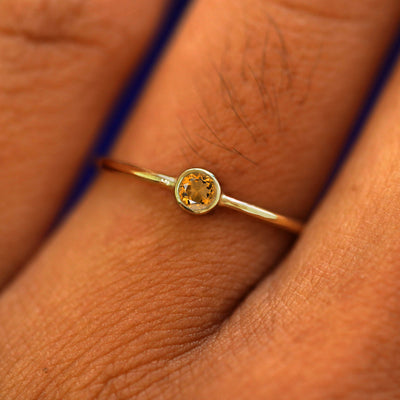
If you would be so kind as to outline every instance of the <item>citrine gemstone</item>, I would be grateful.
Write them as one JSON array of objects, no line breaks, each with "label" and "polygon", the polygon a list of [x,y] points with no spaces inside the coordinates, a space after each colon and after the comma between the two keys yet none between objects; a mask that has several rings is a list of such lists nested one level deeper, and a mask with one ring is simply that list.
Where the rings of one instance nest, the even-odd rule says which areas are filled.
[{"label": "citrine gemstone", "polygon": [[208,210],[214,206],[216,201],[217,191],[214,179],[210,176],[201,172],[192,172],[184,176],[180,182],[178,190],[178,194],[182,203],[189,209],[194,212],[200,212]]}]

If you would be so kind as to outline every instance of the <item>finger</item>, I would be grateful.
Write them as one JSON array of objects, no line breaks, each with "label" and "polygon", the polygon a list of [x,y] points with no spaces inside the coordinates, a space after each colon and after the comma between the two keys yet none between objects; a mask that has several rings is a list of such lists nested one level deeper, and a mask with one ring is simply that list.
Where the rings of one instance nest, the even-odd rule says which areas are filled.
[{"label": "finger", "polygon": [[[219,1],[197,2],[155,78],[134,119],[126,130],[115,156],[169,175],[177,175],[185,168],[200,164],[216,173],[228,194],[291,216],[306,216],[330,169],[345,134],[352,122],[379,61],[398,21],[399,7],[398,2],[353,3],[344,10],[342,1],[306,3],[312,8],[302,8],[299,1],[288,6],[275,2],[262,3],[255,0],[222,6]],[[37,380],[38,390],[63,393],[73,388],[87,395],[132,397],[180,366],[196,353],[194,349],[215,331],[249,289],[284,253],[292,238],[249,218],[219,209],[214,215],[196,218],[185,214],[156,186],[146,185],[124,176],[107,175],[101,179],[66,225],[37,260],[3,296],[1,316],[8,345],[7,360],[15,360],[21,356],[17,343],[29,337],[30,351],[36,355],[45,343],[52,343],[50,353],[35,358],[51,372]],[[31,363],[23,361],[24,369],[14,363],[9,374],[22,385]],[[17,314],[27,316],[23,332],[17,336],[18,324],[8,311],[13,307],[25,309]],[[28,305],[20,293],[28,293],[35,287]],[[33,314],[33,308],[43,310],[43,316]],[[58,361],[64,357],[68,360],[62,365]]]},{"label": "finger", "polygon": [[0,286],[14,270],[30,256],[46,232],[62,202],[80,163],[114,98],[151,36],[163,8],[161,0],[156,0],[143,3],[139,1],[122,1],[115,5],[108,1],[46,1],[6,0],[0,2],[0,118],[1,129],[0,142],[0,183],[2,190],[0,205]]},{"label": "finger", "polygon": [[[217,391],[229,398],[236,393],[251,393],[252,398],[277,398],[283,393],[289,398],[305,398],[394,399],[400,397],[400,345],[398,335],[400,328],[399,212],[400,190],[399,162],[400,158],[400,64],[397,70],[347,165],[310,224],[294,252],[275,274],[262,283],[233,316],[224,333],[218,336],[219,350],[196,370],[192,366],[191,373],[199,377],[196,396],[183,392],[182,398],[212,398]],[[222,362],[218,367],[216,359],[222,355],[230,368],[227,372]],[[213,365],[213,375],[219,377],[218,381],[208,374],[207,365]],[[246,375],[242,372],[246,362]],[[235,355],[228,349],[235,348]],[[296,382],[295,386],[286,383]]]}]

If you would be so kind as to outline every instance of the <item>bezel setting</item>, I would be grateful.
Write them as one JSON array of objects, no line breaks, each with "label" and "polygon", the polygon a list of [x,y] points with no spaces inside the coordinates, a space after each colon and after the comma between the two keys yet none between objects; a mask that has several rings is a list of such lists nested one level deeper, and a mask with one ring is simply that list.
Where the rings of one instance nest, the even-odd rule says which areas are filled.
[{"label": "bezel setting", "polygon": [[[221,188],[219,183],[214,174],[209,171],[202,168],[190,168],[181,173],[176,182],[174,191],[176,200],[180,207],[192,214],[199,215],[208,213],[214,209],[218,204],[220,200],[221,196]],[[193,206],[186,204],[182,198],[180,193],[180,189],[182,186],[182,182],[191,174],[197,174],[202,175],[207,178],[211,178],[212,182],[213,188],[215,192],[214,196],[208,204],[204,204],[204,207],[200,208],[195,206],[196,203],[193,203]]]}]

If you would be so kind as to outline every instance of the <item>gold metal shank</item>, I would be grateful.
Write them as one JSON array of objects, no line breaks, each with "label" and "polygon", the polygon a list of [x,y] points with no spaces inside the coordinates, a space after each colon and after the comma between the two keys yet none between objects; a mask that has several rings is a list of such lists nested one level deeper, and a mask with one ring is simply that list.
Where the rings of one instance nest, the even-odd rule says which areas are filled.
[{"label": "gold metal shank", "polygon": [[149,170],[144,169],[131,164],[114,160],[107,158],[101,158],[98,162],[99,167],[110,171],[123,173],[133,175],[138,177],[144,180],[150,181],[155,183],[159,183],[167,187],[174,189],[176,183],[176,179],[165,175],[156,173]]},{"label": "gold metal shank", "polygon": [[[191,168],[180,175],[179,182],[186,173],[196,171],[207,174],[213,179],[218,191],[218,196],[219,200],[218,205],[233,209],[243,213],[257,218],[276,226],[280,227],[293,233],[299,234],[303,228],[303,224],[299,221],[264,209],[260,207],[235,199],[222,193],[218,182],[214,175],[209,171],[198,168]],[[133,175],[145,180],[160,184],[165,187],[174,190],[177,202],[182,206],[182,202],[180,200],[176,189],[177,179],[172,177],[141,168],[134,165],[106,158],[102,158],[98,162],[99,167],[111,171]],[[204,211],[193,213],[201,214],[205,212]],[[214,207],[214,203],[210,209]]]}]

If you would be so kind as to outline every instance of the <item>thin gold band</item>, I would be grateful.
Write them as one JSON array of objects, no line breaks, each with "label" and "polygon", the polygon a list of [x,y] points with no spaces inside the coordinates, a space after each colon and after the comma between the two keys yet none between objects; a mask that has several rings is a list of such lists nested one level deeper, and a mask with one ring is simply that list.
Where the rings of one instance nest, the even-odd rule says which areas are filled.
[{"label": "thin gold band", "polygon": [[[300,221],[281,215],[233,198],[222,193],[220,193],[218,203],[218,205],[230,208],[251,216],[258,218],[271,224],[280,227],[293,233],[299,234],[301,232],[303,225]],[[133,175],[145,180],[160,184],[170,189],[175,190],[178,179],[138,167],[134,165],[107,158],[103,158],[98,161],[98,165],[102,168],[111,171]],[[215,179],[213,175],[207,171],[199,169],[191,169],[190,171],[198,170],[205,171]]]}]

